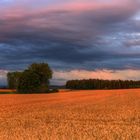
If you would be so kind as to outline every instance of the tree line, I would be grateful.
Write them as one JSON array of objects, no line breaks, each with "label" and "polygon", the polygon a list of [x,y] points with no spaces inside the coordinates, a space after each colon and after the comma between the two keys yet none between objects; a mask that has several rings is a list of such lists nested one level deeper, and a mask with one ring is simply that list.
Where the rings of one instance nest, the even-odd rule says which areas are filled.
[{"label": "tree line", "polygon": [[140,88],[140,81],[126,80],[107,80],[93,79],[90,79],[86,80],[71,80],[67,81],[66,86],[67,89],[123,89],[136,88]]},{"label": "tree line", "polygon": [[52,71],[48,64],[46,63],[32,63],[28,68],[21,72],[10,72],[7,74],[8,88],[12,89],[16,89],[18,93],[44,93],[49,92],[49,81],[52,77]]}]

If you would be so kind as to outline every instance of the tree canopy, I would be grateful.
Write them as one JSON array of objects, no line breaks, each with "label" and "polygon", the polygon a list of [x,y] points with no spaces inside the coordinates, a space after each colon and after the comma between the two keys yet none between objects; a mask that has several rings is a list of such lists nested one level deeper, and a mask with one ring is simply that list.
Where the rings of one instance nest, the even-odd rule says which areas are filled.
[{"label": "tree canopy", "polygon": [[8,84],[9,88],[13,89],[17,89],[18,92],[29,93],[37,93],[48,92],[49,88],[49,81],[52,77],[52,73],[53,74],[51,69],[47,63],[32,63],[27,69],[22,72],[11,72],[7,74]]},{"label": "tree canopy", "polygon": [[19,81],[19,79],[22,74],[21,72],[10,72],[7,74],[8,88],[13,89],[17,89]]},{"label": "tree canopy", "polygon": [[136,88],[140,88],[140,81],[124,80],[105,80],[93,79],[89,79],[87,80],[73,80],[67,81],[66,86],[66,88],[71,89],[123,89]]}]

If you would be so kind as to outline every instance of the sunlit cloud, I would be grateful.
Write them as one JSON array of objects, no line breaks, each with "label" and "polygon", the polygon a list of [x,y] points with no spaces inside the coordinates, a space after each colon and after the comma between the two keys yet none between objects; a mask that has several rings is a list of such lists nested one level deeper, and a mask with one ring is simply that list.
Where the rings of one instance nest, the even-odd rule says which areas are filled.
[{"label": "sunlit cloud", "polygon": [[61,83],[62,84],[66,84],[64,83],[68,80],[73,80],[78,79],[76,80],[85,79],[96,79],[113,80],[120,80],[118,79],[125,80],[139,80],[140,74],[140,70],[133,70],[129,69],[127,70],[114,70],[116,71],[108,70],[99,70],[91,71],[83,70],[79,70],[63,71],[55,71],[54,73],[54,77],[53,77],[55,81],[60,81]]},{"label": "sunlit cloud", "polygon": [[6,70],[0,70],[0,85],[5,85],[7,82],[7,77],[6,79],[8,71]]}]

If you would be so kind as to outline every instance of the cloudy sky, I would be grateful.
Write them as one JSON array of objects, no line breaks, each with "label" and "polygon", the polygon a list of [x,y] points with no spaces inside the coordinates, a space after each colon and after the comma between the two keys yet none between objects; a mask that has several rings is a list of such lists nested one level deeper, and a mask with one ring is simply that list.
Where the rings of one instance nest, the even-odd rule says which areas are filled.
[{"label": "cloudy sky", "polygon": [[18,70],[22,70],[30,64],[34,62],[48,62],[52,68],[54,72],[52,83],[55,84],[64,84],[65,80],[72,79],[94,78],[113,79],[127,79],[140,80],[140,6],[140,0],[0,0],[0,84],[4,84],[6,81],[6,73],[9,71]]}]

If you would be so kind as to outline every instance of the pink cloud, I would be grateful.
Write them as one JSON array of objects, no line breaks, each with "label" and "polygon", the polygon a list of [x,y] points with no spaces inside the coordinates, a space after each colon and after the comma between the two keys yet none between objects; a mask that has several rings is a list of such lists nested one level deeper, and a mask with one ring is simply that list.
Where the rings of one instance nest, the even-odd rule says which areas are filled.
[{"label": "pink cloud", "polygon": [[[55,4],[48,5],[44,3],[44,6],[43,3],[45,1],[42,1],[42,5],[37,7],[31,6],[38,2],[35,0],[31,0],[30,2],[28,1],[17,1],[17,4],[15,1],[15,4],[10,6],[6,8],[1,8],[0,11],[2,17],[17,17],[22,18],[20,17],[34,14],[36,15],[39,14],[46,12],[56,11],[61,10],[71,11],[72,12],[77,11],[81,12],[91,10],[95,11],[98,10],[109,9],[129,11],[135,10],[140,7],[138,0],[119,0],[101,1],[92,1],[78,0],[74,1],[76,0],[69,1],[69,0],[66,2],[58,4]],[[30,4],[33,3],[35,3],[34,4]],[[57,1],[55,2],[57,3]]]},{"label": "pink cloud", "polygon": [[94,71],[80,70],[63,71],[55,71],[54,74],[54,79],[63,79],[67,80],[78,79],[103,79],[114,80],[118,79],[125,80],[138,80],[140,76],[140,70],[133,70],[130,69],[126,70],[114,70],[116,71],[108,70],[98,70]]},{"label": "pink cloud", "polygon": [[[111,0],[107,2],[103,1],[79,0],[75,0],[64,2],[65,3],[47,5],[43,4],[44,0],[40,1],[42,2],[42,6],[34,7],[30,4],[33,3],[37,3],[37,1],[35,0],[36,1],[31,0],[30,2],[26,0],[27,1],[16,1],[13,5],[6,8],[1,8],[0,11],[0,20],[4,20],[7,21],[6,24],[2,25],[3,26],[1,30],[5,29],[12,30],[18,26],[23,24],[29,26],[40,28],[41,27],[61,27],[62,25],[73,24],[77,25],[82,24],[80,20],[89,20],[87,19],[79,19],[80,23],[75,23],[75,20],[79,21],[75,19],[70,19],[74,16],[78,16],[82,14],[82,18],[87,18],[87,15],[83,15],[87,13],[83,13],[89,11],[90,11],[90,15],[92,18],[92,13],[94,18],[94,13],[104,14],[106,15],[98,15],[98,18],[103,18],[103,16],[109,16],[110,14],[117,18],[117,16],[121,16],[124,14],[125,16],[127,12],[130,16],[133,12],[135,12],[139,5],[137,0],[123,0],[125,1],[119,0]],[[71,12],[66,16],[56,17],[54,17],[48,14],[55,12],[59,12],[57,11],[67,11]],[[47,13],[48,17],[44,19],[40,18],[43,14],[45,18]],[[106,13],[102,11],[102,10],[109,11]],[[58,0],[55,3],[59,2]]]}]

